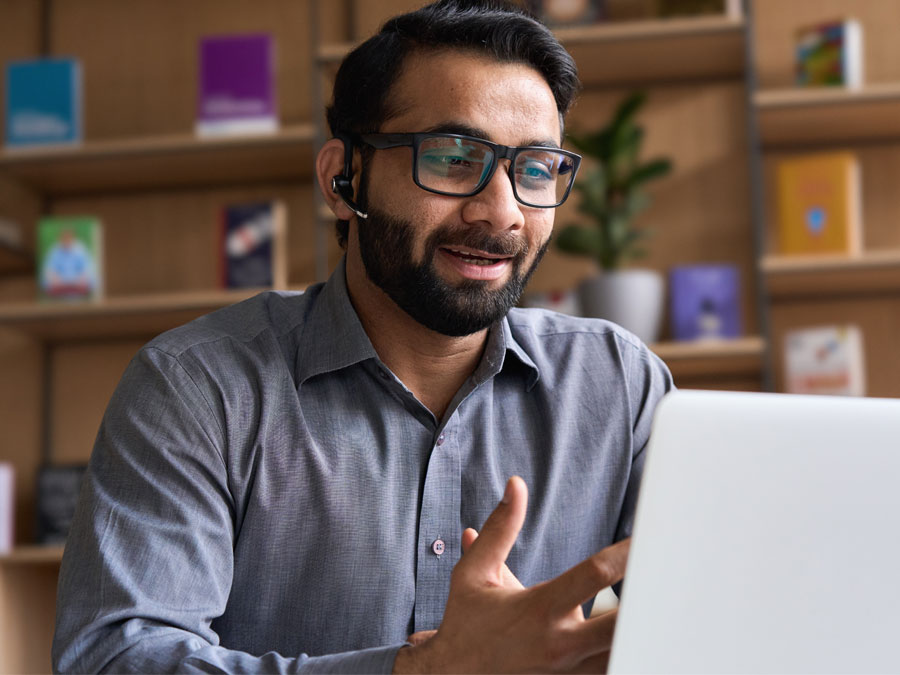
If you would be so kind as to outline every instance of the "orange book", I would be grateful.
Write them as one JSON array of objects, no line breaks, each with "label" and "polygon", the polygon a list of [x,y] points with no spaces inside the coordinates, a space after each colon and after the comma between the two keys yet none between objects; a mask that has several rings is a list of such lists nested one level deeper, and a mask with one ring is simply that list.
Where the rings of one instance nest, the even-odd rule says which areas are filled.
[{"label": "orange book", "polygon": [[799,156],[781,161],[777,168],[778,213],[779,219],[778,233],[779,253],[786,255],[825,254],[858,254],[861,250],[861,197],[859,164],[855,155],[848,151]]}]

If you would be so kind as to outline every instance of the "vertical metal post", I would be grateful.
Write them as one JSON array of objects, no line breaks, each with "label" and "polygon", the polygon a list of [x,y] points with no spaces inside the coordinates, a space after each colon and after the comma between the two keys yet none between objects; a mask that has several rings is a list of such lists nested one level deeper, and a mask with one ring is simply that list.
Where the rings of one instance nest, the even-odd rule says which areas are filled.
[{"label": "vertical metal post", "polygon": [[761,261],[766,252],[766,230],[764,202],[765,194],[763,184],[762,151],[757,113],[754,96],[758,86],[755,62],[755,34],[752,7],[752,0],[744,0],[745,42],[745,76],[744,87],[746,103],[748,152],[750,184],[750,207],[754,238],[754,249],[757,313],[760,332],[764,340],[763,365],[763,390],[774,391],[774,350],[769,312],[769,299],[766,290],[766,280],[761,268]]}]

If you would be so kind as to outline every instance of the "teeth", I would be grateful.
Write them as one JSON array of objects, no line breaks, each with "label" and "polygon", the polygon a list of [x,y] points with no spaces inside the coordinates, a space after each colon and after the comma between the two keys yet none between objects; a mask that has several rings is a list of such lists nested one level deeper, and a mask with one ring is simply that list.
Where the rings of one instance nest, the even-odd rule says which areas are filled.
[{"label": "teeth", "polygon": [[484,266],[491,265],[496,263],[501,259],[494,259],[477,256],[467,252],[458,250],[457,249],[447,248],[447,250],[461,258],[465,259],[466,262],[473,264]]}]

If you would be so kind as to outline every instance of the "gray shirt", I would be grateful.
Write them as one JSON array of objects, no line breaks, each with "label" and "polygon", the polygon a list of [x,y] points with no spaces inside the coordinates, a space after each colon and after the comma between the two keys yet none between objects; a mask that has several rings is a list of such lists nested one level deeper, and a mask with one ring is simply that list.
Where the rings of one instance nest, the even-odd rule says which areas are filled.
[{"label": "gray shirt", "polygon": [[390,672],[396,652],[410,633],[439,626],[464,527],[479,528],[501,498],[508,476],[521,475],[530,489],[527,519],[507,563],[525,586],[548,580],[611,543],[628,536],[653,409],[673,383],[665,365],[632,335],[604,321],[573,318],[541,310],[515,310],[491,328],[481,363],[453,399],[443,419],[437,420],[378,358],[349,301],[342,263],[328,283],[297,293],[268,292],[164,334],[146,345],[127,368],[102,421],[62,564],[53,663],[59,671]]}]

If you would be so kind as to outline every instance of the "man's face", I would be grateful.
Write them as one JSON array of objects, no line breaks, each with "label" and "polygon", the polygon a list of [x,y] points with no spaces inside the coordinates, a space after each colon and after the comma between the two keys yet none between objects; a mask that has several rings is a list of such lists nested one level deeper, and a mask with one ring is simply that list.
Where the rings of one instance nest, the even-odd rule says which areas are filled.
[{"label": "man's face", "polygon": [[[359,252],[370,280],[419,323],[444,335],[466,335],[482,330],[504,315],[516,303],[528,279],[546,249],[553,224],[553,210],[526,207],[515,200],[504,160],[482,193],[469,197],[442,196],[424,191],[413,183],[411,149],[405,147],[376,151],[360,185],[360,200],[370,218],[357,220]],[[398,113],[382,125],[381,132],[440,131],[470,135],[510,146],[560,144],[559,116],[552,93],[540,74],[525,65],[501,63],[460,51],[411,57],[391,92],[391,104]]]}]

